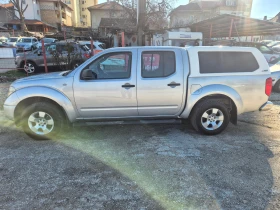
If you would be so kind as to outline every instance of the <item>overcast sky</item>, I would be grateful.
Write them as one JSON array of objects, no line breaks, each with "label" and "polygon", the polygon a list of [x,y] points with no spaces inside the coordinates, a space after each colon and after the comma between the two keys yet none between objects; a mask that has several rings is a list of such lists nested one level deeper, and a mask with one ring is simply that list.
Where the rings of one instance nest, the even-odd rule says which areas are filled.
[{"label": "overcast sky", "polygon": [[[251,17],[256,18],[263,19],[264,16],[268,16],[268,18],[272,18],[273,17],[280,12],[280,0],[253,0],[253,5]],[[188,4],[188,0],[177,0],[176,6]],[[108,1],[106,0],[99,0],[99,3],[102,3]]]}]

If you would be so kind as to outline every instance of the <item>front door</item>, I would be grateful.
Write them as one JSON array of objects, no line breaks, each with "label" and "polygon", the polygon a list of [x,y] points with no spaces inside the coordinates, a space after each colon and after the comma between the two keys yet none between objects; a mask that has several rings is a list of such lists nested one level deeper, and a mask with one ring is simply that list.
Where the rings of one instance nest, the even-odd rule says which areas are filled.
[{"label": "front door", "polygon": [[[136,72],[137,50],[130,49],[121,52],[111,53],[106,53],[101,55],[96,59],[95,59],[80,72],[76,73],[73,87],[75,100],[78,110],[82,118],[87,119],[99,119],[129,117],[137,117],[138,115],[137,109],[136,88]],[[89,68],[96,79],[88,80],[81,79],[81,74]]]},{"label": "front door", "polygon": [[177,50],[160,50],[155,51],[143,49],[138,49],[138,61],[139,59],[137,74],[137,90],[138,108],[139,116],[155,117],[166,116],[175,116],[179,114],[182,109],[183,103],[184,85],[183,64],[182,58],[181,51]]}]

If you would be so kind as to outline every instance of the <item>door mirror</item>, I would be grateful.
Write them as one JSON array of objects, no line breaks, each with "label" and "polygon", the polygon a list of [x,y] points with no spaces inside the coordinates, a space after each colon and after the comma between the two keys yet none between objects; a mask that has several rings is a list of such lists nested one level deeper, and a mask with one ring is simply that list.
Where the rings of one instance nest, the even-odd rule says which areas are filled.
[{"label": "door mirror", "polygon": [[93,70],[90,69],[86,69],[82,71],[81,78],[83,80],[92,80],[97,79],[97,74],[91,71]]},{"label": "door mirror", "polygon": [[38,56],[41,56],[42,55],[42,51],[40,50],[38,50],[37,53]]}]

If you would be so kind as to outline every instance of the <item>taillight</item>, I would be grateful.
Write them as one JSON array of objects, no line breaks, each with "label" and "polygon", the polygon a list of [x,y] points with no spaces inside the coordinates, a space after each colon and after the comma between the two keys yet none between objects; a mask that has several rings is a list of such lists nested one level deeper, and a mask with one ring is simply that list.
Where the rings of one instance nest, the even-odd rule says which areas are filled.
[{"label": "taillight", "polygon": [[268,96],[270,96],[272,91],[272,78],[271,77],[267,79],[266,79],[265,94]]},{"label": "taillight", "polygon": [[87,59],[90,58],[90,54],[85,53],[84,55]]}]

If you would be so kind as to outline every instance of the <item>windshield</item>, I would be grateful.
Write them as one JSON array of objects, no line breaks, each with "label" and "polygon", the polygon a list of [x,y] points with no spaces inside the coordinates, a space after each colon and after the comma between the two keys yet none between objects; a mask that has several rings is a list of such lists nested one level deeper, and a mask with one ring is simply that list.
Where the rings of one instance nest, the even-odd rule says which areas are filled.
[{"label": "windshield", "polygon": [[105,44],[100,44],[98,45],[101,49],[105,49]]},{"label": "windshield", "polygon": [[17,42],[27,43],[31,43],[31,39],[26,38],[22,38]]},{"label": "windshield", "polygon": [[43,39],[44,41],[44,43],[53,43],[55,41],[52,39]]},{"label": "windshield", "polygon": [[17,42],[17,38],[10,38],[9,41],[12,42]]}]

